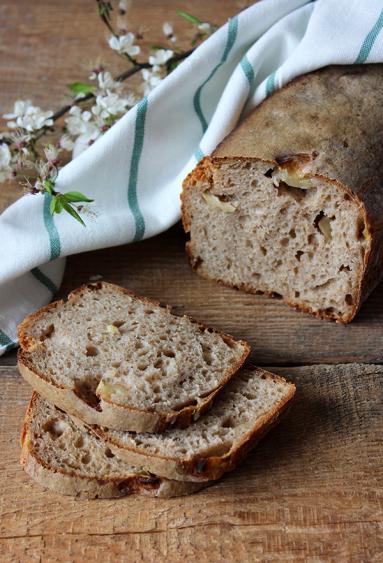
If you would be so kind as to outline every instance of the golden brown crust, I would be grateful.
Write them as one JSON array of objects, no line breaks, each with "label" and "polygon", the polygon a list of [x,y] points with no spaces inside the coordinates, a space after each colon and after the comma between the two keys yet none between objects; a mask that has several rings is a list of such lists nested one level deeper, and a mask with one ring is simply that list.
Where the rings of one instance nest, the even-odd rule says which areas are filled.
[{"label": "golden brown crust", "polygon": [[202,487],[195,483],[182,483],[153,475],[146,475],[139,472],[123,476],[112,477],[108,476],[98,477],[86,476],[71,469],[55,468],[50,467],[38,454],[33,447],[32,441],[29,436],[29,429],[39,397],[37,393],[33,392],[24,420],[21,435],[21,446],[20,463],[25,472],[33,479],[44,487],[65,495],[87,498],[118,498],[133,494],[139,494],[165,498],[190,494],[199,490]]},{"label": "golden brown crust", "polygon": [[[368,65],[328,67],[297,78],[265,100],[218,146],[209,162],[205,158],[197,167],[205,171],[216,162],[226,159],[268,161],[274,166],[285,166],[302,171],[309,176],[324,179],[343,191],[359,205],[366,229],[371,238],[363,259],[363,265],[359,274],[360,283],[350,312],[338,317],[332,310],[313,311],[307,304],[285,302],[296,309],[321,318],[347,323],[353,319],[365,299],[383,278],[383,193],[381,186],[383,179],[383,105],[380,93],[383,82],[383,64]],[[183,220],[186,232],[190,231],[190,216],[186,202],[188,190],[194,189],[197,181],[203,181],[202,170],[194,170],[185,181],[182,196]],[[198,267],[198,257],[193,256],[191,245],[187,249],[192,264]],[[255,289],[244,286],[240,288],[253,293]],[[268,134],[259,134],[265,130]]]},{"label": "golden brown crust", "polygon": [[[239,443],[226,454],[222,456],[199,457],[195,456],[190,459],[181,459],[158,455],[143,453],[137,448],[122,446],[110,437],[102,428],[92,426],[92,431],[108,443],[109,447],[116,455],[129,462],[142,465],[152,472],[163,475],[170,479],[201,482],[219,479],[225,473],[234,469],[247,454],[272,427],[276,425],[281,414],[287,409],[295,394],[296,388],[294,384],[289,383],[289,392],[277,404],[272,410],[263,416],[251,430],[243,438]],[[275,375],[260,368],[256,368],[259,375],[264,378],[286,383],[285,379],[280,376]]]},{"label": "golden brown crust", "polygon": [[[150,411],[115,403],[102,398],[97,405],[88,404],[76,393],[75,389],[67,388],[48,381],[43,373],[38,371],[28,356],[28,352],[34,349],[37,344],[26,333],[28,329],[36,320],[39,316],[65,303],[61,300],[52,303],[29,315],[19,326],[19,332],[20,348],[18,354],[18,368],[21,374],[31,386],[43,396],[67,412],[83,420],[90,425],[106,426],[118,430],[144,432],[160,432],[169,427],[179,427],[183,428],[191,424],[195,418],[209,409],[215,397],[233,376],[244,362],[250,351],[250,347],[246,341],[236,340],[230,335],[209,328],[188,317],[191,322],[199,327],[201,331],[207,330],[218,335],[231,346],[243,346],[243,354],[230,368],[226,376],[217,387],[201,398],[196,405],[189,405],[177,410],[166,412]],[[70,293],[67,300],[75,300],[84,289],[98,290],[106,285],[114,290],[128,295],[149,305],[162,306],[159,302],[138,296],[129,290],[104,282],[100,282],[93,284],[85,284]],[[164,306],[167,310],[171,311],[170,306]]]},{"label": "golden brown crust", "polygon": [[[383,261],[383,231],[375,231],[363,200],[347,186],[336,180],[330,180],[319,174],[314,174],[310,177],[323,180],[334,185],[357,203],[360,208],[366,230],[371,238],[370,244],[367,248],[363,258],[362,268],[359,274],[360,284],[351,311],[343,316],[337,315],[331,308],[327,309],[315,310],[305,303],[294,302],[283,297],[277,298],[297,311],[310,314],[315,317],[327,320],[332,320],[344,324],[350,323],[359,310],[361,305],[383,277],[383,269],[381,265]],[[190,266],[204,278],[222,285],[250,293],[275,298],[275,293],[256,289],[245,283],[241,284],[232,284],[221,279],[212,277],[202,270],[199,270],[200,261],[199,257],[194,255],[192,249],[192,241],[187,241],[185,247]],[[277,161],[266,161],[260,158],[252,157],[206,157],[200,164],[206,169],[224,162],[236,161],[241,162],[247,161],[260,162],[272,166],[277,166]],[[190,232],[190,217],[186,204],[187,190],[195,188],[195,183],[187,184],[186,179],[183,188],[183,212],[186,216],[187,232]],[[284,156],[284,162],[292,163],[296,168],[300,162],[307,162],[307,158],[296,155]],[[197,173],[194,178],[201,177]]]}]

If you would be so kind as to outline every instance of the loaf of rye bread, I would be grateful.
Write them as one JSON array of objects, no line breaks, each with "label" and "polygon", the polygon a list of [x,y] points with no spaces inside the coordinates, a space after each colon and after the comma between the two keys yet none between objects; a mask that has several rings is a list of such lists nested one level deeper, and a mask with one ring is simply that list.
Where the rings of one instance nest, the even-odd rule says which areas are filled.
[{"label": "loaf of rye bread", "polygon": [[247,291],[279,297],[292,306],[320,317],[347,323],[353,319],[361,304],[383,277],[383,187],[383,64],[372,65],[328,67],[298,78],[263,102],[224,140],[211,157],[206,157],[185,180],[182,196],[183,224],[190,237],[187,248],[192,265],[201,276]]},{"label": "loaf of rye bread", "polygon": [[72,292],[66,301],[56,301],[27,317],[19,326],[20,349],[18,356],[18,366],[21,374],[37,392],[60,408],[86,422],[120,430],[147,432],[158,432],[169,426],[186,426],[208,408],[219,391],[230,379],[242,364],[249,352],[248,344],[208,328],[186,317],[173,315],[170,309],[115,285],[103,282],[85,285]]},{"label": "loaf of rye bread", "polygon": [[21,452],[20,463],[27,474],[40,485],[55,492],[80,498],[114,498],[137,494],[159,497],[170,497],[186,495],[195,492],[203,487],[203,483],[182,482],[159,477],[117,458],[102,439],[76,425],[68,415],[33,392],[24,420],[21,437]]}]

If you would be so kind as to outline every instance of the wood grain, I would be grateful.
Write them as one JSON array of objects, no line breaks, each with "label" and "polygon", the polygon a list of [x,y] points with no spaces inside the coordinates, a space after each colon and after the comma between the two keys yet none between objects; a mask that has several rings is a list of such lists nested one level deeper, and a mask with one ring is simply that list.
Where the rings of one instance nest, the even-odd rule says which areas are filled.
[{"label": "wood grain", "polygon": [[373,365],[318,366],[277,369],[299,385],[297,397],[289,413],[278,427],[272,431],[240,468],[209,489],[186,498],[166,500],[133,497],[112,501],[90,501],[78,500],[45,491],[31,481],[18,466],[19,447],[17,438],[30,392],[13,367],[0,367],[2,398],[0,405],[1,444],[0,515],[0,561],[31,561],[91,560],[100,561],[291,561],[378,562],[383,550],[381,527],[383,502],[382,489],[382,367]]},{"label": "wood grain", "polygon": [[[47,492],[31,482],[18,466],[19,449],[18,438],[24,412],[31,392],[14,368],[15,352],[0,358],[0,561],[100,561],[105,562],[128,561],[201,561],[270,561],[378,563],[383,560],[382,507],[382,365],[276,367],[299,385],[296,401],[282,424],[265,439],[244,465],[207,490],[188,498],[167,500],[132,497],[116,501],[80,501]],[[61,296],[96,274],[148,296],[170,303],[178,313],[187,313],[208,324],[251,341],[255,363],[276,365],[350,362],[383,363],[383,285],[376,290],[353,323],[345,327],[296,313],[276,301],[249,295],[215,285],[196,276],[188,266],[184,252],[185,237],[179,225],[153,240],[69,257]],[[2,0],[0,7],[0,69],[3,83],[0,92],[0,114],[10,110],[15,99],[29,99],[46,109],[55,109],[67,102],[65,83],[86,78],[92,65],[102,62],[116,74],[124,69],[123,63],[104,46],[107,35],[94,12],[94,0],[37,0]],[[162,0],[133,0],[129,18],[133,30],[141,26],[152,43],[162,40],[162,21],[173,21],[177,33],[182,36],[188,25],[174,15],[177,7],[219,24],[248,3],[240,0]],[[0,187],[0,211],[20,195],[11,186]]]}]

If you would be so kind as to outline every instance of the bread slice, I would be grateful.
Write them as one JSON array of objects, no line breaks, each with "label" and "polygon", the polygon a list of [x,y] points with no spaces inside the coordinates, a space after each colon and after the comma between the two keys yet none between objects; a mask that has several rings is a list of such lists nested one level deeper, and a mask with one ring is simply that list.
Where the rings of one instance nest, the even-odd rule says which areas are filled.
[{"label": "bread slice", "polygon": [[114,454],[130,463],[139,465],[149,471],[171,479],[200,482],[218,479],[226,472],[234,469],[239,462],[270,429],[274,426],[294,395],[296,387],[284,379],[258,368],[242,368],[220,394],[211,410],[199,418],[194,424],[185,429],[166,430],[161,435],[121,432],[94,427],[93,431],[107,442]]},{"label": "bread slice", "polygon": [[383,64],[329,67],[299,78],[269,98],[257,108],[227,137],[210,158],[206,158],[185,180],[183,194],[183,224],[190,237],[187,248],[193,268],[202,276],[252,293],[262,293],[283,299],[289,305],[317,316],[346,323],[352,320],[363,301],[383,277],[383,99],[380,95],[383,85]]},{"label": "bread slice", "polygon": [[185,316],[181,317],[173,315],[168,307],[161,307],[158,303],[139,297],[120,287],[106,283],[84,285],[70,294],[67,301],[56,301],[26,318],[19,328],[20,348],[18,362],[20,372],[36,391],[60,408],[90,424],[96,424],[116,429],[147,432],[157,432],[170,425],[188,426],[197,416],[208,408],[215,396],[242,364],[249,352],[248,344],[200,325]]},{"label": "bread slice", "polygon": [[52,405],[34,392],[25,417],[21,439],[22,450],[21,455],[21,464],[28,475],[44,487],[63,494],[86,498],[110,498],[121,497],[135,493],[157,497],[169,497],[185,495],[201,489],[201,484],[174,481],[158,477],[115,457],[106,444],[94,434],[80,429],[67,414]]}]

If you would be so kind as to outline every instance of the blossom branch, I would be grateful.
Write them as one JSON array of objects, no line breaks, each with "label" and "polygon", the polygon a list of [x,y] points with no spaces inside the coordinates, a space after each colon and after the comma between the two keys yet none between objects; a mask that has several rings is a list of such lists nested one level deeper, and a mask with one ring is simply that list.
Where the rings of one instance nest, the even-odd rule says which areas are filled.
[{"label": "blossom branch", "polygon": [[[62,150],[73,151],[74,156],[82,152],[138,102],[142,95],[146,95],[152,90],[184,59],[194,51],[195,45],[215,30],[215,26],[204,22],[180,9],[177,13],[198,29],[191,42],[191,48],[185,51],[161,46],[152,46],[147,60],[141,61],[135,59],[142,49],[137,43],[144,35],[126,31],[126,25],[117,22],[118,31],[113,25],[111,15],[113,9],[112,2],[107,0],[96,0],[99,16],[111,34],[108,41],[110,48],[132,65],[113,79],[111,73],[101,68],[95,69],[88,78],[93,82],[75,82],[68,85],[74,97],[72,101],[56,111],[45,111],[28,101],[16,101],[13,112],[2,116],[11,120],[7,122],[9,130],[0,136],[0,182],[12,178],[16,179],[29,194],[48,193],[51,197],[50,213],[67,212],[84,226],[84,222],[79,213],[87,212],[86,205],[93,201],[80,192],[61,193],[55,189],[57,175],[62,164],[58,157]],[[175,44],[177,40],[171,23],[165,21],[162,28],[165,37],[170,44]],[[123,90],[123,83],[140,72],[142,79],[138,88],[133,84],[130,91]],[[44,139],[50,137],[55,139],[54,144],[44,144]],[[119,0],[120,15],[127,11],[121,8],[124,2]],[[55,124],[65,116],[63,127]],[[60,129],[62,136],[58,139]]]}]

